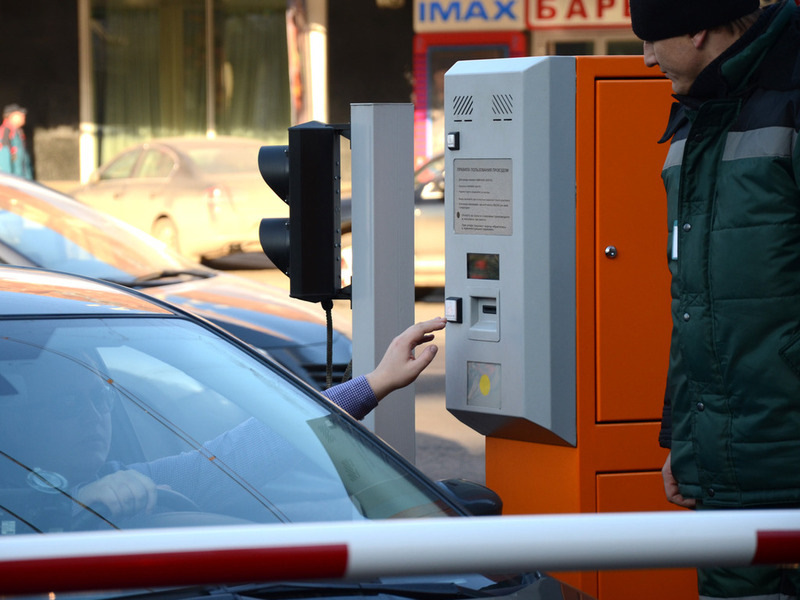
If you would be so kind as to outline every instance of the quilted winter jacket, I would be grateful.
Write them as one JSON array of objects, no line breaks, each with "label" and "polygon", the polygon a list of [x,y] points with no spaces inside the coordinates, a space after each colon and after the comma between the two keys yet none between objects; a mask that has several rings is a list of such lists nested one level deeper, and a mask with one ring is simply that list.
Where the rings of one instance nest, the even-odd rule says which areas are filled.
[{"label": "quilted winter jacket", "polygon": [[672,469],[683,496],[700,499],[704,504],[730,507],[800,502],[800,145],[800,10],[792,0],[767,8],[756,24],[697,78],[689,94],[674,105],[663,141],[672,139],[662,176],[667,191],[673,327],[661,444],[671,446]]}]

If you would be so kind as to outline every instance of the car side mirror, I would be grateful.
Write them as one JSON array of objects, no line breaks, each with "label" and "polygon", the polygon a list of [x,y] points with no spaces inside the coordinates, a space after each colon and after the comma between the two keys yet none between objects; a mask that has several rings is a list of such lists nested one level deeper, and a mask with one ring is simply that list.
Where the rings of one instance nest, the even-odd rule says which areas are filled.
[{"label": "car side mirror", "polygon": [[484,485],[462,479],[456,478],[436,481],[437,485],[444,490],[446,494],[457,502],[473,516],[498,516],[502,514],[503,504],[501,497],[495,492]]}]

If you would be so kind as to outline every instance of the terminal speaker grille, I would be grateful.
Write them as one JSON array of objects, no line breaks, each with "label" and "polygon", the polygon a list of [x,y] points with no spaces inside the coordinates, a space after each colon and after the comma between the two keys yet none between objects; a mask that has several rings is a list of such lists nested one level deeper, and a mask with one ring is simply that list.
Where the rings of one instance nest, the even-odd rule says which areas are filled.
[{"label": "terminal speaker grille", "polygon": [[456,122],[472,121],[472,115],[474,107],[473,97],[469,95],[467,96],[455,96],[453,99],[453,117]]},{"label": "terminal speaker grille", "polygon": [[509,94],[492,94],[492,107],[493,121],[511,121],[513,116],[513,97]]}]

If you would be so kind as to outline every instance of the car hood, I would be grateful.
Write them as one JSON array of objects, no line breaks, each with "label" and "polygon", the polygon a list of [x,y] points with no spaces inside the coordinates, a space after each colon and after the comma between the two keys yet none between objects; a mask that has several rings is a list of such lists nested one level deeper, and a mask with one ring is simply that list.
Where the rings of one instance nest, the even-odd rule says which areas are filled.
[{"label": "car hood", "polygon": [[[250,344],[267,351],[300,346],[324,346],[326,342],[326,324],[322,308],[312,304],[290,298],[287,291],[224,273],[219,273],[212,277],[146,288],[141,291],[171,303],[222,326]],[[346,335],[339,331],[334,331],[334,345],[349,341]]]}]

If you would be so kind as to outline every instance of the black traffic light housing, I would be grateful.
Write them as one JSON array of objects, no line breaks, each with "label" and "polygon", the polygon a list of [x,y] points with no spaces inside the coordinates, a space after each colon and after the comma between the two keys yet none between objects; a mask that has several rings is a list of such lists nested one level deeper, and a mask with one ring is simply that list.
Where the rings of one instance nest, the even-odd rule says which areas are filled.
[{"label": "black traffic light housing", "polygon": [[289,146],[265,146],[260,149],[258,159],[260,174],[273,191],[289,205],[290,218],[266,218],[261,221],[259,235],[262,248],[272,263],[290,277],[290,296],[312,302],[320,302],[349,297],[348,290],[341,287],[341,206],[340,137],[350,138],[350,125],[331,125],[314,121],[288,128]]}]

